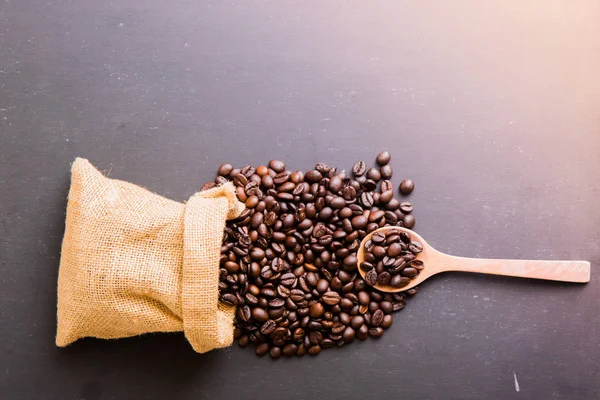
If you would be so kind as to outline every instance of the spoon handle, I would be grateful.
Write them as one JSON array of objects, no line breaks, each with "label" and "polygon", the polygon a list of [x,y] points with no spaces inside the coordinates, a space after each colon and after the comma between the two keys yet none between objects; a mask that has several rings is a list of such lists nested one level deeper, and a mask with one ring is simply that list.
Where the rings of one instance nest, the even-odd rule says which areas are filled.
[{"label": "spoon handle", "polygon": [[490,259],[466,258],[446,255],[440,261],[445,271],[458,271],[500,275],[516,277],[539,279],[568,282],[585,283],[590,281],[590,263],[586,261],[561,261],[527,260]]}]

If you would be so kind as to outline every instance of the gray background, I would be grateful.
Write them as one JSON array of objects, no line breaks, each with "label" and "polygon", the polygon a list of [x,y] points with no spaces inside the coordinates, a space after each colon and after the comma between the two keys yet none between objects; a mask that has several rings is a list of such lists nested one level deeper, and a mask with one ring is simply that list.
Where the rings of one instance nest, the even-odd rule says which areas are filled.
[{"label": "gray background", "polygon": [[[216,2],[170,0],[72,1],[3,0],[0,4],[0,390],[2,399],[247,399],[370,398],[377,395],[406,399],[596,399],[600,390],[599,262],[600,120],[600,7],[596,1],[444,1]],[[57,274],[71,161],[77,156],[86,157],[111,176],[136,183],[182,202],[210,178],[223,161],[260,164],[279,157],[294,169],[308,169],[318,160],[348,169],[360,158],[372,160],[381,149],[392,151],[396,185],[406,175],[418,182],[413,196],[418,231],[440,250],[463,256],[547,259],[585,259],[592,262],[592,282],[585,286],[461,274],[439,276],[427,282],[382,338],[322,353],[319,357],[277,361],[256,358],[250,349],[231,348],[197,356],[180,334],[161,334],[109,342],[87,339],[65,349],[54,348]]]}]

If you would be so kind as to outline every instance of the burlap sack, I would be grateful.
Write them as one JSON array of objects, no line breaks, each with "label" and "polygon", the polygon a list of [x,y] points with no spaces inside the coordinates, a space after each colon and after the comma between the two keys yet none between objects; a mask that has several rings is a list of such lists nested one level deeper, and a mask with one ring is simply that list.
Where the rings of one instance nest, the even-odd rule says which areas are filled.
[{"label": "burlap sack", "polygon": [[83,337],[110,339],[128,337],[151,332],[168,332],[183,331],[195,350],[200,353],[230,345],[233,339],[233,321],[235,309],[218,302],[218,282],[220,249],[226,219],[236,218],[243,211],[244,205],[237,200],[233,186],[229,184],[196,194],[185,204],[169,200],[131,183],[106,178],[85,159],[77,158],[72,168],[72,178],[67,207],[66,229],[63,241],[58,281],[57,346],[65,346]]}]

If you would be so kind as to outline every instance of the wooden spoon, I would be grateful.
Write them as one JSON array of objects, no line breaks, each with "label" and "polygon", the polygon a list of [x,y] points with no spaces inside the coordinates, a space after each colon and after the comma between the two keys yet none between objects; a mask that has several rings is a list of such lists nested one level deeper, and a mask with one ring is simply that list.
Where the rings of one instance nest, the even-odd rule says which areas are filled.
[{"label": "wooden spoon", "polygon": [[[470,272],[528,278],[568,282],[587,283],[590,279],[590,263],[586,261],[554,261],[532,260],[484,259],[458,257],[445,254],[438,251],[429,245],[421,236],[410,230],[398,227],[383,227],[372,232],[365,237],[361,243],[357,256],[359,266],[364,260],[366,251],[364,245],[376,231],[384,233],[391,229],[406,231],[411,235],[411,239],[422,244],[423,250],[416,258],[424,262],[424,269],[406,286],[399,288],[395,288],[388,285],[375,284],[375,288],[384,292],[398,292],[410,289],[420,284],[430,277],[441,272],[452,271]],[[359,267],[360,274],[364,278],[366,273]]]}]

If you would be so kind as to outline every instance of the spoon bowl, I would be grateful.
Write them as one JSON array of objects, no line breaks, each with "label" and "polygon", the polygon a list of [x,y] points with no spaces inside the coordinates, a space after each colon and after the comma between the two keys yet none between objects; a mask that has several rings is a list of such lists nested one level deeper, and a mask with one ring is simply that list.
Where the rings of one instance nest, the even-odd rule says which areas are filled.
[{"label": "spoon bowl", "polygon": [[417,255],[416,259],[423,262],[424,268],[405,286],[397,288],[387,285],[374,284],[375,288],[381,291],[390,293],[403,291],[413,288],[432,276],[442,272],[452,271],[469,272],[558,281],[581,283],[587,283],[590,279],[590,263],[586,261],[561,261],[527,260],[488,259],[457,257],[439,252],[427,243],[421,236],[409,229],[391,226],[377,229],[364,237],[357,252],[358,270],[364,280],[366,272],[360,268],[360,264],[364,261],[366,252],[365,245],[375,232],[386,233],[391,230],[407,232],[411,237],[411,241],[416,241],[422,243],[423,251]]}]

